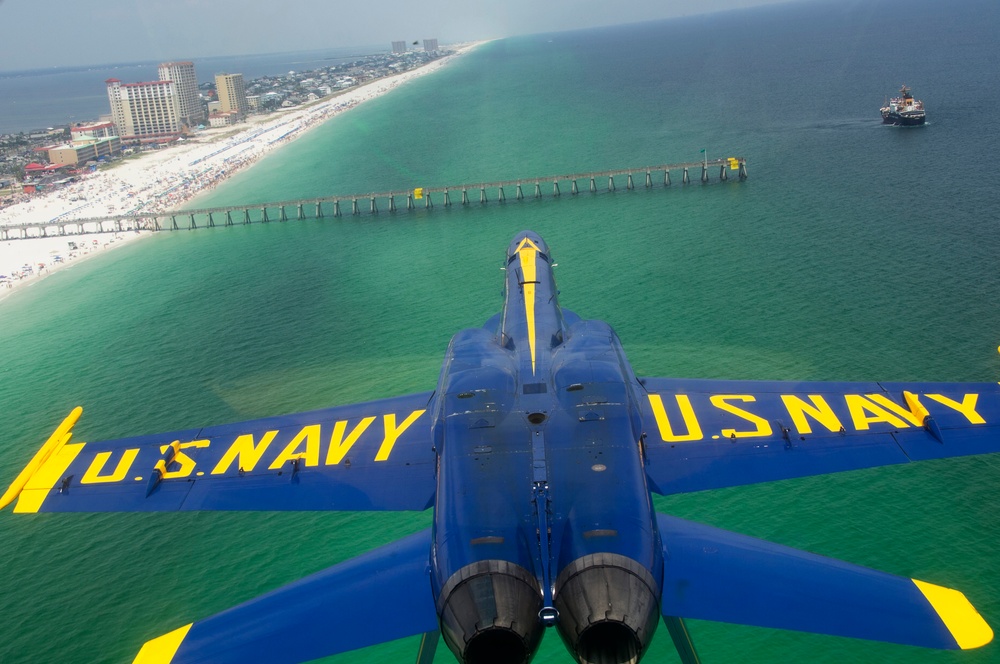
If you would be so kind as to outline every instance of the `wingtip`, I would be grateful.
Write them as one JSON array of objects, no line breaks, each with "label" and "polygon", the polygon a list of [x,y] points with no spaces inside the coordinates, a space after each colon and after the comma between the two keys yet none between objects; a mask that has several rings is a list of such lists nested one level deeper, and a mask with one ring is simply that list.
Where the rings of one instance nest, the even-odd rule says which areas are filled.
[{"label": "wingtip", "polygon": [[170,664],[177,652],[193,623],[190,623],[184,626],[145,643],[133,661],[133,664]]},{"label": "wingtip", "polygon": [[16,499],[34,474],[39,470],[50,457],[68,442],[72,435],[72,428],[82,415],[83,410],[81,406],[76,406],[61,423],[40,448],[29,462],[0,498],[0,510],[4,509]]},{"label": "wingtip", "polygon": [[993,641],[994,632],[962,592],[956,590],[913,579],[913,582],[934,609],[955,640],[958,648],[965,650],[981,647]]}]

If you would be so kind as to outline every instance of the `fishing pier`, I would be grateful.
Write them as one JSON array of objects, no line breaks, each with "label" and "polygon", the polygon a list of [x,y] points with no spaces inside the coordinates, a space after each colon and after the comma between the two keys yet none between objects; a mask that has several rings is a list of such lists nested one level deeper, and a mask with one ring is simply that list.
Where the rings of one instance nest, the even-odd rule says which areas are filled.
[{"label": "fishing pier", "polygon": [[730,171],[735,172],[735,178],[741,181],[747,178],[746,160],[741,157],[719,159],[644,167],[439,187],[423,187],[406,190],[272,202],[259,204],[165,211],[149,211],[135,210],[117,215],[83,218],[58,218],[42,223],[15,224],[0,226],[0,240],[79,235],[104,232],[180,230],[333,217],[426,209],[442,206],[499,203],[541,198],[547,195],[558,197],[565,192],[573,195],[636,189],[639,179],[645,189],[661,183],[665,188],[672,185],[671,173],[680,174],[680,185],[691,185],[693,170],[702,184],[711,181],[710,173],[718,169],[718,181],[728,181]]}]

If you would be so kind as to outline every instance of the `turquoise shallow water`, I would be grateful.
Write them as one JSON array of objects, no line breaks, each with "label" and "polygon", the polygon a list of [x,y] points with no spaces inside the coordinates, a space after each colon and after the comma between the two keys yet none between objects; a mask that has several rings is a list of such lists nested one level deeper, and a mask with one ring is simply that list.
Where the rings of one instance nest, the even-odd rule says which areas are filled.
[{"label": "turquoise shallow water", "polygon": [[[637,372],[648,375],[791,379],[996,380],[1000,374],[997,252],[1000,197],[989,165],[1000,139],[984,112],[997,106],[997,7],[971,0],[944,8],[929,2],[901,13],[894,1],[861,5],[803,4],[659,23],[500,40],[323,126],[217,189],[205,202],[223,204],[439,185],[688,160],[736,153],[748,157],[749,181],[664,187],[394,214],[162,234],[62,271],[1,303],[0,478],[12,478],[72,405],[86,407],[77,432],[85,440],[229,421],[431,389],[451,333],[481,324],[500,307],[502,253],[514,231],[532,227],[554,250],[563,306],[614,325]],[[150,638],[429,524],[429,514],[269,514],[47,515],[31,518],[0,517],[4,627],[0,628],[0,662],[126,662]],[[658,499],[661,511],[964,590],[991,624],[1000,625],[1000,570],[997,565],[1000,458],[974,457]],[[705,662],[1000,662],[999,646],[954,653],[694,621],[691,630]],[[877,107],[905,81],[928,104],[929,125],[914,131],[881,126]],[[329,660],[394,662],[412,659],[416,640],[405,640]],[[535,662],[569,661],[557,636],[549,634]],[[921,47],[905,62],[885,57],[886,44],[904,38]],[[663,629],[646,661],[677,661]],[[435,661],[454,661],[442,646]]]}]

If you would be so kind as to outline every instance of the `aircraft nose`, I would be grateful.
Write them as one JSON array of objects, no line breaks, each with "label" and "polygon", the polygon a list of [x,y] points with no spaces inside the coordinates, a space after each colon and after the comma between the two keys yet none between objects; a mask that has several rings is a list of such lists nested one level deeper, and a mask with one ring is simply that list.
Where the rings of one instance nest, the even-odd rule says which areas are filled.
[{"label": "aircraft nose", "polygon": [[549,250],[546,243],[536,232],[529,230],[517,232],[508,247],[507,254],[508,260],[517,254],[518,251],[527,247],[537,249],[541,254],[549,255]]}]

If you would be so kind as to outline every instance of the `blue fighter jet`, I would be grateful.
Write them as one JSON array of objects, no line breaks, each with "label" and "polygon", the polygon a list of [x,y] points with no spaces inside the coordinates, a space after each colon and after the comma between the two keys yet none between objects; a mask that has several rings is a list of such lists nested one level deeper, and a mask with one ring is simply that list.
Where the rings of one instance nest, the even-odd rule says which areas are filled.
[{"label": "blue fighter jet", "polygon": [[435,391],[299,414],[98,443],[70,442],[79,407],[60,425],[2,497],[0,508],[17,500],[14,512],[218,510],[433,510],[433,526],[219,614],[175,629],[142,645],[135,663],[300,662],[413,635],[424,635],[416,661],[430,662],[440,636],[462,664],[515,664],[531,660],[547,628],[555,627],[573,658],[582,664],[639,662],[662,618],[684,662],[699,661],[683,620],[690,618],[813,632],[945,649],[972,649],[990,642],[994,633],[962,593],[932,583],[888,574],[654,512],[652,497],[922,460],[1000,451],[1000,385],[990,384],[766,382],[635,377],[615,332],[605,322],[583,319],[559,306],[550,249],[537,233],[518,232],[506,251],[504,309],[482,327],[460,331],[450,342]]}]

